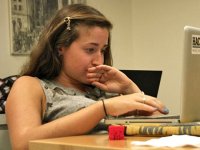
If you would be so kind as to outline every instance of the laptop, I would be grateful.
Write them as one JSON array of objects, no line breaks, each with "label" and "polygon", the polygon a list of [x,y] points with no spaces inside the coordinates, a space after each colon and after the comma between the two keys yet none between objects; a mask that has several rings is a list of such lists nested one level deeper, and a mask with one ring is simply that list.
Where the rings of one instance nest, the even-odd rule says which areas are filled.
[{"label": "laptop", "polygon": [[[181,108],[180,115],[174,115],[168,116],[170,115],[150,116],[137,116],[117,117],[113,117],[105,119],[105,123],[108,124],[121,124],[142,123],[173,123],[196,122],[200,121],[200,28],[189,26],[185,26],[184,29],[183,53],[183,58],[181,84]],[[143,83],[148,85],[148,82]],[[136,79],[132,81],[136,82]],[[143,90],[142,87],[141,90]]]},{"label": "laptop", "polygon": [[145,94],[150,95],[156,97],[157,97],[158,92],[161,79],[162,73],[162,71],[160,70],[120,70],[125,74],[141,89]]}]

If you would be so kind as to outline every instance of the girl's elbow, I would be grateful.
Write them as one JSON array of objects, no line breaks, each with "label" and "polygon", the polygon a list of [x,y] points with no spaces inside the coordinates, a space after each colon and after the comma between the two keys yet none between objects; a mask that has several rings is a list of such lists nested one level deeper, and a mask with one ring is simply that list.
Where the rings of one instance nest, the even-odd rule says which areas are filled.
[{"label": "girl's elbow", "polygon": [[11,143],[12,147],[12,150],[28,150],[29,149],[28,146],[29,145],[28,141],[22,141],[24,142],[19,142]]},{"label": "girl's elbow", "polygon": [[12,150],[28,150],[29,142],[29,138],[27,138],[27,136],[23,134],[20,135],[19,133],[18,136],[10,135],[11,139],[11,144]]}]

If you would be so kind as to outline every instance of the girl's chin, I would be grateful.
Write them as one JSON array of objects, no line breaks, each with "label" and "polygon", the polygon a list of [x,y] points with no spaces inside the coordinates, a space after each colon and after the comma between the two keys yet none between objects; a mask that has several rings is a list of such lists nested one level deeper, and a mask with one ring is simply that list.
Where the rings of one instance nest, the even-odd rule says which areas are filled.
[{"label": "girl's chin", "polygon": [[90,82],[86,80],[86,81],[81,82],[86,85],[91,85],[91,82]]},{"label": "girl's chin", "polygon": [[89,82],[88,82],[84,84],[91,86],[93,85]]}]

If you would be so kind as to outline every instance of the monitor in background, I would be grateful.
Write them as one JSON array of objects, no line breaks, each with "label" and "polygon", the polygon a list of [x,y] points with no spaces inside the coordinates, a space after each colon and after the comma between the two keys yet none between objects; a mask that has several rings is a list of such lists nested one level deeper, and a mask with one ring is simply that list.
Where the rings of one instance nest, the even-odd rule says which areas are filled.
[{"label": "monitor in background", "polygon": [[138,85],[138,86],[145,94],[150,95],[156,97],[157,97],[160,83],[161,79],[162,71],[154,70],[120,70],[124,73],[135,83]]}]

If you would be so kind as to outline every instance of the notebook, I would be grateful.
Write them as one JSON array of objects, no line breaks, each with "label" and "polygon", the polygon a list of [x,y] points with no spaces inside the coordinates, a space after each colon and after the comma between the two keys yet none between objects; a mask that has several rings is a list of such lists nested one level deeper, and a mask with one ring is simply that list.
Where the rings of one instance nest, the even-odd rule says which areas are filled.
[{"label": "notebook", "polygon": [[196,122],[200,121],[200,28],[189,26],[185,26],[184,29],[183,54],[182,68],[181,87],[180,92],[181,90],[181,102],[180,115],[174,115],[168,116],[170,115],[150,116],[139,116],[117,117],[113,117],[105,119],[105,123],[108,124],[126,124],[146,122],[147,123],[172,123],[176,122],[177,123],[182,122],[180,123],[189,122]]}]

